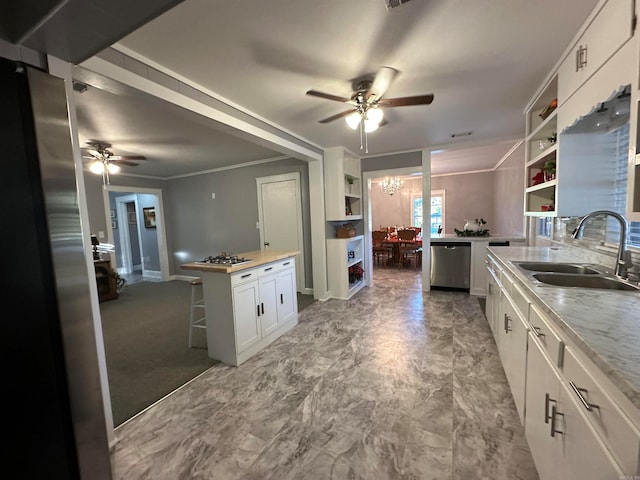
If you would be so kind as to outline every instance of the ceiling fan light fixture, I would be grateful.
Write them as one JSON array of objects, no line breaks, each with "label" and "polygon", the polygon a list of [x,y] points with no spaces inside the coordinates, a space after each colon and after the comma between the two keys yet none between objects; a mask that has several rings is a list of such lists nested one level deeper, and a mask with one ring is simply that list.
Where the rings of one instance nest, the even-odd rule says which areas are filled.
[{"label": "ceiling fan light fixture", "polygon": [[374,121],[369,119],[365,119],[364,122],[364,129],[366,133],[371,133],[375,131],[379,128],[379,124]]},{"label": "ceiling fan light fixture", "polygon": [[378,125],[379,125],[383,118],[383,112],[380,108],[374,107],[368,109],[366,113],[367,117],[368,120],[374,122]]},{"label": "ceiling fan light fixture", "polygon": [[89,164],[89,171],[95,174],[99,175],[103,174],[105,170],[103,162],[99,161],[100,160],[95,160]]},{"label": "ceiling fan light fixture", "polygon": [[345,117],[345,120],[348,125],[351,129],[356,130],[360,124],[361,118],[360,112],[356,111]]},{"label": "ceiling fan light fixture", "polygon": [[120,172],[121,171],[121,167],[118,165],[108,162],[107,165],[107,169],[110,175],[111,174],[116,174]]}]

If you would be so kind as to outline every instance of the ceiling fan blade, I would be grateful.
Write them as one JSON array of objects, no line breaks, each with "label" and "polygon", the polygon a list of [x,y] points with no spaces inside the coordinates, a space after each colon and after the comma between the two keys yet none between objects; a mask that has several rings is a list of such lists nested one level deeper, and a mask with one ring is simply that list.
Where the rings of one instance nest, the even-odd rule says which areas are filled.
[{"label": "ceiling fan blade", "polygon": [[381,106],[394,107],[404,106],[423,105],[427,105],[432,103],[434,98],[434,94],[430,94],[424,95],[397,98],[387,99],[382,99],[375,103]]},{"label": "ceiling fan blade", "polygon": [[318,123],[328,123],[340,118],[347,117],[345,116],[349,115],[355,111],[355,110],[351,109],[326,118],[318,121],[320,122]]},{"label": "ceiling fan blade", "polygon": [[86,151],[95,157],[102,157],[102,155],[97,150],[93,149],[86,149]]},{"label": "ceiling fan blade", "polygon": [[112,163],[119,165],[133,166],[137,166],[138,165],[137,163],[126,160],[111,160],[110,158],[109,162]]},{"label": "ceiling fan blade", "polygon": [[[118,159],[131,160],[146,160],[148,159],[144,156],[140,155],[117,155]],[[115,157],[110,157],[113,158]]]},{"label": "ceiling fan blade", "polygon": [[317,91],[315,90],[308,90],[306,93],[307,95],[314,96],[326,99],[342,102],[344,103],[351,102],[351,98],[342,97]]},{"label": "ceiling fan blade", "polygon": [[374,78],[372,85],[368,90],[365,97],[369,103],[381,98],[390,86],[398,71],[390,67],[384,67],[384,66],[379,69]]}]

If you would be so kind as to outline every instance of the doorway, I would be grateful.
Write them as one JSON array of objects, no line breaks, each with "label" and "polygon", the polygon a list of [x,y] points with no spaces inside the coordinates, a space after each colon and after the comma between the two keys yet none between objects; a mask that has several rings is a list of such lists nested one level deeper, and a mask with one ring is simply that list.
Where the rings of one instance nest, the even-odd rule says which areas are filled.
[{"label": "doorway", "polygon": [[293,173],[256,178],[259,215],[260,239],[261,249],[287,251],[298,251],[299,253],[296,257],[296,288],[297,292],[305,293],[305,274],[302,211],[300,175],[297,171]]},{"label": "doorway", "polygon": [[[156,189],[133,187],[123,187],[108,185],[104,191],[105,214],[109,220],[107,227],[109,241],[115,248],[111,260],[120,275],[136,280],[165,281],[169,279],[168,257],[166,245],[166,238],[163,217],[162,190]],[[149,221],[149,215],[153,214],[153,222]]]}]

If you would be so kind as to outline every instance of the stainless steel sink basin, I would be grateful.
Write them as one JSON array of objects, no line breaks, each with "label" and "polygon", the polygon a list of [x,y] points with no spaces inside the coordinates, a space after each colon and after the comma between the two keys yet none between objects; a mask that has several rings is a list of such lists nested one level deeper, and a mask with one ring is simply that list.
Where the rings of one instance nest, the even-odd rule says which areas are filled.
[{"label": "stainless steel sink basin", "polygon": [[609,277],[589,275],[573,275],[553,273],[537,273],[532,276],[538,281],[547,284],[564,287],[571,287],[614,290],[636,291],[640,290],[640,288]]},{"label": "stainless steel sink basin", "polygon": [[579,274],[598,274],[599,272],[590,267],[585,265],[565,263],[543,262],[520,262],[516,264],[521,268],[529,271],[544,272],[566,273]]}]

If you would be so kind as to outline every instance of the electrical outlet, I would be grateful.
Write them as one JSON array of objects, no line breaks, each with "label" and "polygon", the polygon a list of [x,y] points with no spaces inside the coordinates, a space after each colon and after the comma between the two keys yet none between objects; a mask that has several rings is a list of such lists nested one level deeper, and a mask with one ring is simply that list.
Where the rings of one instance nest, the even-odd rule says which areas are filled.
[{"label": "electrical outlet", "polygon": [[105,238],[105,234],[104,231],[99,231],[98,233],[98,237],[99,239],[103,239]]},{"label": "electrical outlet", "polygon": [[216,198],[216,194],[214,193],[212,193],[212,199],[215,199]]}]

